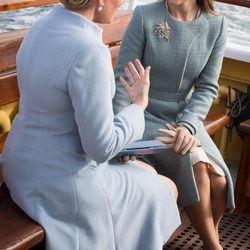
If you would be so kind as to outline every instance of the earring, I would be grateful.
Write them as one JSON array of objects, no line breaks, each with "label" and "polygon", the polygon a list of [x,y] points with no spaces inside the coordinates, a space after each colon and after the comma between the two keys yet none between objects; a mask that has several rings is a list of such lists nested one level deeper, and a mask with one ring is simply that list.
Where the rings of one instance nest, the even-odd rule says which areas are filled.
[{"label": "earring", "polygon": [[100,12],[101,12],[103,8],[104,4],[103,4],[99,5],[100,6],[96,9]]}]

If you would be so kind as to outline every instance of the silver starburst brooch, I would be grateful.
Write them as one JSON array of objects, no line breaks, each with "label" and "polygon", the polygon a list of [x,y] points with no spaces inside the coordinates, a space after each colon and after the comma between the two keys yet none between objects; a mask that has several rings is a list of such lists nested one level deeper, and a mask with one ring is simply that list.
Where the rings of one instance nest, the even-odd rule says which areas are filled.
[{"label": "silver starburst brooch", "polygon": [[161,23],[157,23],[154,27],[154,34],[160,38],[162,39],[166,39],[169,43],[170,33],[171,27],[169,26],[167,22],[163,22]]}]

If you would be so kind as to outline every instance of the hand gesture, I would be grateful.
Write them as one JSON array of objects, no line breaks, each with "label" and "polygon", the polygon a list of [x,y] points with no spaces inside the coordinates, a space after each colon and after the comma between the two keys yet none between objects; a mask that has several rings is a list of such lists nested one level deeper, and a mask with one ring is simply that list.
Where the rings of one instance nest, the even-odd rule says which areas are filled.
[{"label": "hand gesture", "polygon": [[135,61],[136,68],[132,62],[129,62],[127,68],[126,66],[124,70],[129,80],[129,84],[123,77],[120,77],[120,81],[123,86],[127,92],[129,96],[131,103],[140,105],[145,110],[148,104],[148,96],[150,81],[149,77],[150,75],[150,66],[149,66],[144,69],[144,68],[141,63],[137,58]]},{"label": "hand gesture", "polygon": [[167,137],[158,137],[157,139],[164,143],[168,144],[169,147],[175,149],[173,150],[179,154],[181,153],[183,155],[187,153],[188,152],[192,152],[193,149],[198,146],[201,146],[199,140],[192,135],[187,128],[182,125],[178,125],[175,129],[171,124],[166,124],[167,129],[159,129],[159,131],[168,135]]}]

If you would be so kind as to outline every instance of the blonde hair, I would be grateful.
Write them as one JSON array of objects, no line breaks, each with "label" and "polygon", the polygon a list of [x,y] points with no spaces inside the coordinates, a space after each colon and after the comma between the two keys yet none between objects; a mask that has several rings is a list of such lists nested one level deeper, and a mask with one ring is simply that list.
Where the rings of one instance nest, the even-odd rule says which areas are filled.
[{"label": "blonde hair", "polygon": [[218,15],[219,14],[215,11],[214,4],[214,0],[197,0],[197,3],[198,5],[201,9],[202,10],[206,12],[210,13],[214,15]]},{"label": "blonde hair", "polygon": [[65,7],[71,10],[77,10],[86,8],[92,1],[93,0],[60,0],[61,3],[64,4]]}]

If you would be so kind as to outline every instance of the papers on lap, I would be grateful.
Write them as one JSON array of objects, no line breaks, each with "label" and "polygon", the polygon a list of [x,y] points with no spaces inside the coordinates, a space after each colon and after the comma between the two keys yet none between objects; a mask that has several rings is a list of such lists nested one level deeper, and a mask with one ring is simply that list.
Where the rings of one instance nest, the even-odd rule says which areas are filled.
[{"label": "papers on lap", "polygon": [[117,154],[118,158],[119,156],[132,155],[142,155],[153,154],[158,153],[166,149],[167,149],[167,145],[157,140],[145,140],[143,141],[135,141],[129,144],[127,147]]}]

